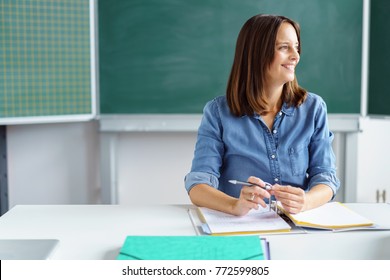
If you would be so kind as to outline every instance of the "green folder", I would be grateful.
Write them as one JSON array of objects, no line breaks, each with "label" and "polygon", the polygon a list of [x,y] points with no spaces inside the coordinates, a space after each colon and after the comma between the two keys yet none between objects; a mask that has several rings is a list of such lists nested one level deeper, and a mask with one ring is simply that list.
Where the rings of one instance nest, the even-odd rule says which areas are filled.
[{"label": "green folder", "polygon": [[118,256],[117,260],[262,260],[266,258],[261,243],[260,236],[251,236],[128,236],[123,245]]}]

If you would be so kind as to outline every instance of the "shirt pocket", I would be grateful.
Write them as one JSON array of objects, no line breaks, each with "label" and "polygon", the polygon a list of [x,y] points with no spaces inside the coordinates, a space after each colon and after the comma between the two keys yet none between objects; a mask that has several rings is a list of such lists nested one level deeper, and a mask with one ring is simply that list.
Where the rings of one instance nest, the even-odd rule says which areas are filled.
[{"label": "shirt pocket", "polygon": [[299,176],[306,175],[308,167],[309,160],[308,145],[306,144],[302,144],[297,146],[289,148],[289,155],[292,173],[293,176]]}]

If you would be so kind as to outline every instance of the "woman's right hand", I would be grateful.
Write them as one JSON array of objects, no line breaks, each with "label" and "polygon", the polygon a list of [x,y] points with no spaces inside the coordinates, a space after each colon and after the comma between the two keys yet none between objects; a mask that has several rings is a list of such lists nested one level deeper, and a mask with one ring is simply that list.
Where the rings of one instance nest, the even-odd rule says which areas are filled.
[{"label": "woman's right hand", "polygon": [[265,183],[259,178],[252,176],[246,181],[255,184],[251,186],[243,186],[241,190],[240,195],[236,202],[233,205],[232,211],[235,215],[240,216],[246,215],[251,209],[258,209],[260,205],[263,208],[267,207],[266,202],[265,204],[264,198],[270,198],[270,193],[266,190],[258,186],[265,186]]}]

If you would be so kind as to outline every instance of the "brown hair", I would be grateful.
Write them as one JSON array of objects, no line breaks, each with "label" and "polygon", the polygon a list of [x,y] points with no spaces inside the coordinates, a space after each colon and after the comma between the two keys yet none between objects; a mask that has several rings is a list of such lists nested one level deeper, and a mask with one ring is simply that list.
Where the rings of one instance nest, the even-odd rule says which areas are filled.
[{"label": "brown hair", "polygon": [[[298,52],[300,53],[300,29],[298,23],[283,16],[267,15],[260,14],[252,17],[244,24],[240,32],[237,40],[234,60],[228,82],[226,95],[229,107],[232,113],[237,116],[248,115],[253,115],[255,112],[261,114],[267,113],[266,107],[267,103],[263,94],[263,88],[266,71],[273,61],[275,50],[275,43],[278,30],[283,22],[289,23],[295,28],[299,44]],[[286,83],[283,88],[282,99],[290,106],[298,106],[303,103],[307,95],[306,90],[300,87],[295,76],[293,81]]]}]

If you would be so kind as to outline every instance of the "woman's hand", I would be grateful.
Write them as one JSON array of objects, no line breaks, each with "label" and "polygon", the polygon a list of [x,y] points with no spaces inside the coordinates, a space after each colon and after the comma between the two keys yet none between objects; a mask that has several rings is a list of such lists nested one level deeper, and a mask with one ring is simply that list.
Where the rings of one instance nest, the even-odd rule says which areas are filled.
[{"label": "woman's hand", "polygon": [[258,209],[260,206],[264,208],[267,206],[263,198],[270,198],[270,193],[264,189],[258,186],[265,186],[265,182],[256,177],[250,176],[247,181],[255,185],[249,186],[243,186],[241,190],[238,200],[234,203],[232,212],[236,215],[241,216],[246,214],[252,209]]},{"label": "woman's hand", "polygon": [[275,197],[282,205],[285,210],[292,214],[296,214],[305,210],[307,200],[305,191],[301,188],[289,186],[290,185],[283,186],[276,184],[272,186],[271,195],[272,193]]},{"label": "woman's hand", "polygon": [[334,195],[332,188],[324,184],[319,184],[313,187],[308,191],[306,192],[302,189],[297,187],[287,186],[283,186],[276,184],[272,188],[271,192],[275,197],[279,201],[280,201],[284,209],[290,213],[295,214],[300,212],[309,210],[320,206],[330,201]]}]

